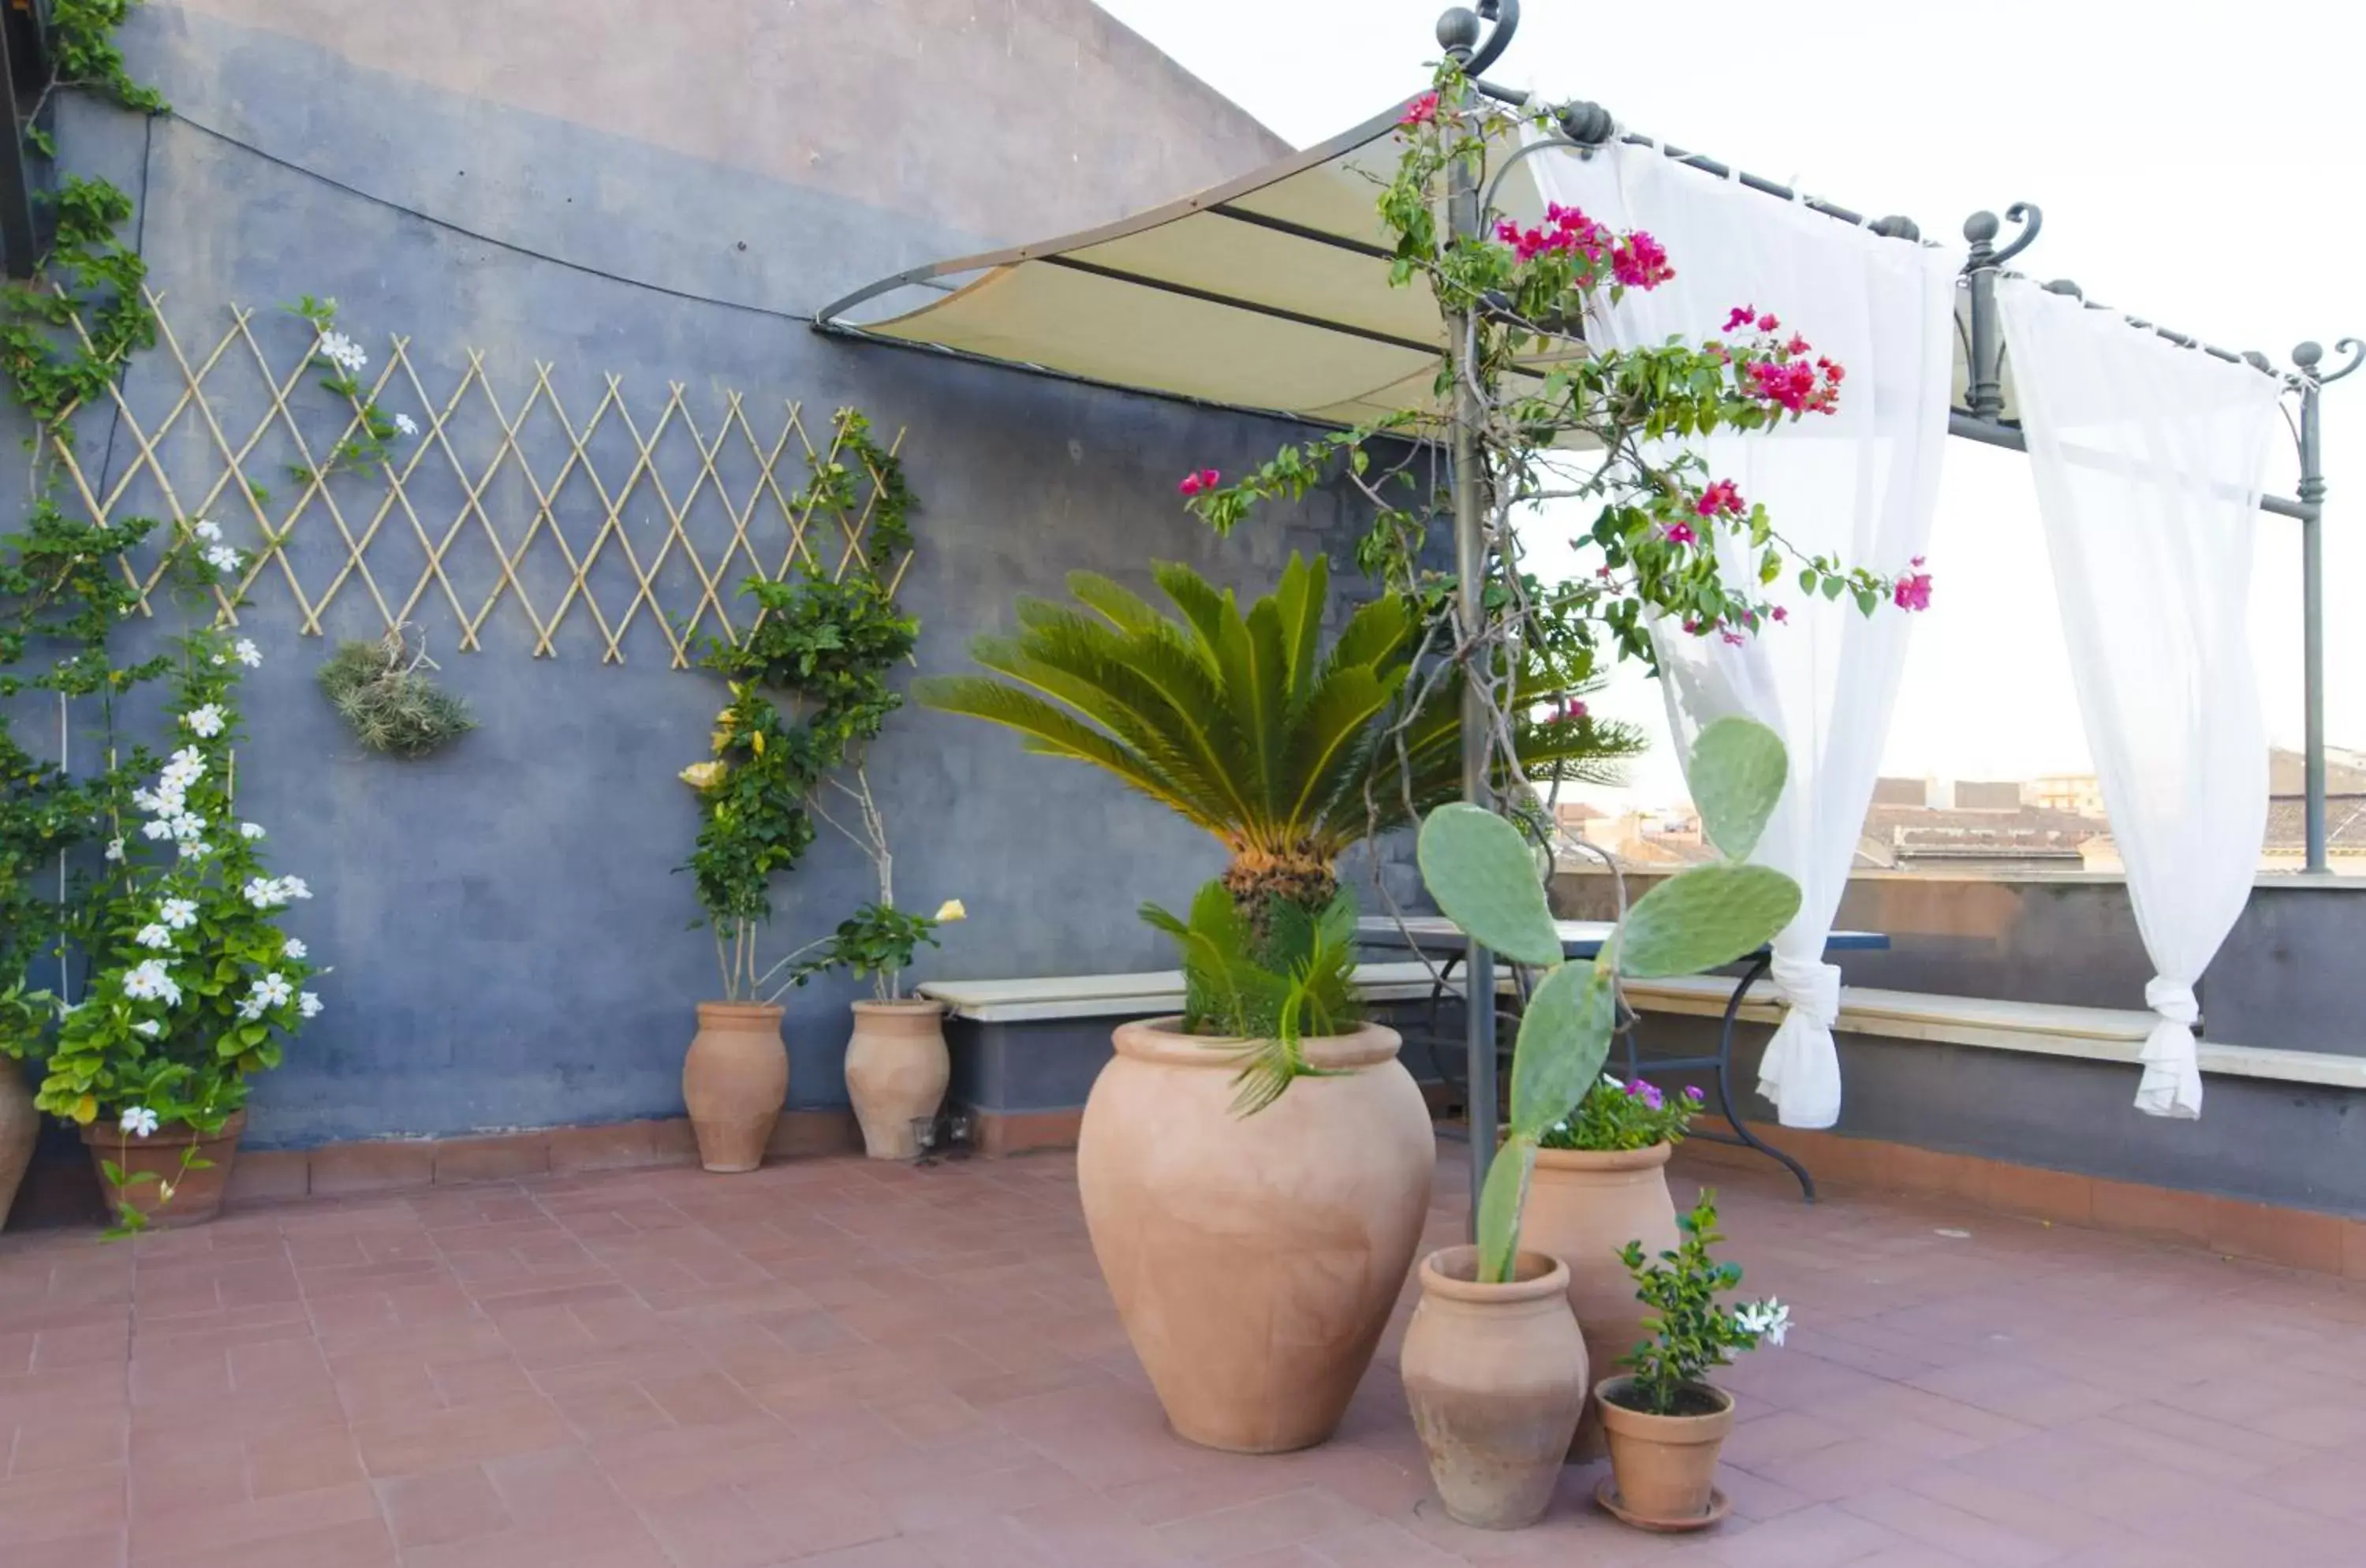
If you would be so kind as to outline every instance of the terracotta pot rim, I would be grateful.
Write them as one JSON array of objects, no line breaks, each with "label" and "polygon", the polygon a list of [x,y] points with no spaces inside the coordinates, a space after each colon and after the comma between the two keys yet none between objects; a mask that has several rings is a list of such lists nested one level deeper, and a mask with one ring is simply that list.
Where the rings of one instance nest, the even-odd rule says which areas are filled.
[{"label": "terracotta pot rim", "polygon": [[1731,1426],[1735,1411],[1734,1397],[1728,1392],[1704,1382],[1686,1385],[1716,1397],[1720,1408],[1711,1412],[1667,1416],[1635,1409],[1610,1398],[1612,1392],[1632,1385],[1632,1375],[1623,1374],[1599,1381],[1593,1389],[1594,1399],[1601,1412],[1604,1424],[1660,1441],[1678,1444],[1719,1441]]},{"label": "terracotta pot rim", "polygon": [[1641,1149],[1607,1151],[1538,1148],[1536,1163],[1538,1168],[1608,1172],[1641,1169],[1666,1165],[1672,1157],[1674,1143],[1665,1140]]},{"label": "terracotta pot rim", "polygon": [[853,1000],[851,1004],[852,1010],[859,1014],[873,1013],[890,1016],[914,1016],[926,1013],[941,1015],[946,1010],[947,1004],[939,999],[927,998],[907,998],[886,1000],[869,998]]},{"label": "terracotta pot rim", "polygon": [[1477,1247],[1466,1244],[1435,1250],[1422,1258],[1418,1272],[1424,1292],[1449,1300],[1489,1306],[1505,1306],[1555,1298],[1565,1299],[1570,1282],[1570,1269],[1559,1257],[1523,1247],[1515,1254],[1514,1280],[1504,1283],[1483,1283],[1459,1276],[1466,1270],[1475,1274]]},{"label": "terracotta pot rim", "polygon": [[[87,1146],[104,1150],[116,1148],[122,1134],[116,1119],[99,1118],[79,1128],[82,1142]],[[157,1132],[146,1138],[130,1137],[130,1145],[133,1149],[186,1143],[190,1128],[183,1122],[161,1122]],[[218,1134],[200,1135],[199,1144],[235,1143],[242,1134],[247,1115],[242,1108],[230,1115]]]},{"label": "terracotta pot rim", "polygon": [[783,1017],[784,1010],[780,1004],[740,1001],[721,1001],[708,1000],[696,1003],[697,1013],[703,1022],[711,1018],[719,1021],[769,1019],[776,1022]]},{"label": "terracotta pot rim", "polygon": [[[1123,1022],[1113,1031],[1112,1041],[1117,1055],[1148,1062],[1230,1072],[1238,1070],[1238,1054],[1259,1042],[1243,1038],[1191,1035],[1182,1032],[1180,1015]],[[1325,1068],[1347,1068],[1375,1066],[1397,1059],[1403,1038],[1394,1029],[1368,1021],[1348,1034],[1304,1037],[1300,1047],[1311,1064]]]}]

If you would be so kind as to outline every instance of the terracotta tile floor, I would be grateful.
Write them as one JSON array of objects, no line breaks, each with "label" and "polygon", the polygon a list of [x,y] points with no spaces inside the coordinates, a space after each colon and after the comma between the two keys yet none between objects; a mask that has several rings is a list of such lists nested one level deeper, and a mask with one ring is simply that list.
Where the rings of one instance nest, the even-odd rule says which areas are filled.
[{"label": "terracotta tile floor", "polygon": [[[117,1247],[57,1234],[0,1239],[0,1563],[9,1568],[907,1568],[1229,1562],[1266,1568],[1414,1568],[1419,1564],[2041,1565],[2079,1568],[2366,1562],[2366,1293],[2340,1282],[2017,1220],[1842,1194],[1809,1210],[1773,1177],[1714,1170],[1751,1283],[1795,1302],[1799,1328],[1728,1375],[1743,1405],[1723,1474],[1736,1515],[1707,1536],[1663,1540],[1624,1530],[1584,1503],[1596,1472],[1572,1468],[1544,1526],[1510,1536],[1464,1530],[1438,1513],[1387,1351],[1333,1443],[1295,1456],[1250,1460],[1200,1451],[1168,1436],[1109,1308],[1085,1241],[1069,1160],[1052,1156],[914,1169],[818,1159],[724,1179],[685,1170],[631,1172],[249,1211],[199,1231]],[[1445,1145],[1433,1230],[1443,1241],[1459,1225],[1461,1146]]]}]

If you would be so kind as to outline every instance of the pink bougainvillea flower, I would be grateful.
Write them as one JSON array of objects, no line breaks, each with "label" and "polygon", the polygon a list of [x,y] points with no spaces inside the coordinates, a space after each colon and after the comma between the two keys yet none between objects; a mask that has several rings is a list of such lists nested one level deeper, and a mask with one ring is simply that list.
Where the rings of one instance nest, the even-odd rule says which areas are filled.
[{"label": "pink bougainvillea flower", "polygon": [[1219,487],[1222,477],[1220,470],[1207,468],[1187,475],[1177,487],[1180,494],[1186,497],[1193,497]]},{"label": "pink bougainvillea flower", "polygon": [[1692,618],[1688,618],[1682,623],[1682,630],[1688,635],[1696,635],[1700,629],[1698,620]]},{"label": "pink bougainvillea flower", "polygon": [[1440,107],[1440,95],[1434,90],[1414,99],[1405,111],[1399,123],[1406,129],[1436,122]]},{"label": "pink bougainvillea flower", "polygon": [[1696,534],[1688,525],[1680,522],[1667,525],[1664,531],[1666,538],[1672,543],[1681,546],[1691,546],[1696,542]]},{"label": "pink bougainvillea flower", "polygon": [[1930,573],[1918,571],[1899,578],[1893,588],[1893,601],[1898,608],[1911,612],[1926,611],[1930,605],[1932,582]]},{"label": "pink bougainvillea flower", "polygon": [[1785,353],[1795,356],[1806,355],[1811,351],[1812,345],[1801,336],[1795,333],[1785,346]]},{"label": "pink bougainvillea flower", "polygon": [[1675,276],[1663,246],[1646,231],[1637,230],[1613,248],[1611,256],[1614,278],[1622,286],[1648,290]]},{"label": "pink bougainvillea flower", "polygon": [[1730,479],[1719,479],[1707,487],[1696,505],[1697,513],[1704,517],[1739,513],[1745,510],[1745,504],[1735,484]]},{"label": "pink bougainvillea flower", "polygon": [[1572,723],[1584,720],[1588,716],[1587,705],[1580,699],[1564,699],[1554,706],[1551,721],[1555,723]]},{"label": "pink bougainvillea flower", "polygon": [[1757,313],[1754,306],[1746,304],[1732,309],[1723,329],[1727,333],[1754,321]]},{"label": "pink bougainvillea flower", "polygon": [[1826,381],[1835,386],[1842,380],[1845,373],[1842,366],[1826,357],[1819,357],[1815,363],[1822,372]]},{"label": "pink bougainvillea flower", "polygon": [[1774,621],[1780,623],[1788,621],[1787,607],[1777,605],[1771,611],[1771,618]]},{"label": "pink bougainvillea flower", "polygon": [[1730,646],[1741,646],[1747,640],[1744,636],[1729,629],[1720,633],[1723,642]]},{"label": "pink bougainvillea flower", "polygon": [[1756,326],[1760,332],[1771,333],[1778,329],[1780,324],[1779,320],[1772,313],[1762,314],[1757,320]]}]

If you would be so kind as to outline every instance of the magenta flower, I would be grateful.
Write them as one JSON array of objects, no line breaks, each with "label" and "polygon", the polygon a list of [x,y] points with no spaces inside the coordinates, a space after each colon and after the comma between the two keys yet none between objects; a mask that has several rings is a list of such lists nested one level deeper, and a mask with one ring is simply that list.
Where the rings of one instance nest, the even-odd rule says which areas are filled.
[{"label": "magenta flower", "polygon": [[1720,633],[1723,641],[1727,644],[1732,646],[1741,646],[1747,640],[1743,636],[1729,629]]},{"label": "magenta flower", "polygon": [[1689,1100],[1698,1104],[1706,1099],[1703,1090],[1696,1086],[1686,1086],[1684,1090],[1684,1097]]},{"label": "magenta flower", "polygon": [[1713,517],[1721,514],[1736,514],[1745,511],[1745,504],[1735,484],[1730,479],[1719,479],[1707,486],[1696,505],[1697,513],[1704,517]]},{"label": "magenta flower", "polygon": [[1664,1097],[1657,1087],[1638,1077],[1628,1085],[1626,1091],[1630,1098],[1639,1099],[1649,1110],[1659,1111],[1664,1108]]},{"label": "magenta flower", "polygon": [[1811,351],[1812,345],[1801,336],[1795,333],[1785,346],[1785,353],[1796,356],[1805,355]]},{"label": "magenta flower", "polygon": [[1675,276],[1663,247],[1647,231],[1636,231],[1613,247],[1611,255],[1614,277],[1620,285],[1649,290]]},{"label": "magenta flower", "polygon": [[1770,312],[1760,316],[1755,323],[1759,332],[1770,333],[1777,330],[1780,324],[1778,319]]},{"label": "magenta flower", "polygon": [[1414,128],[1436,122],[1440,107],[1440,95],[1434,90],[1422,95],[1412,101],[1399,122],[1402,127]]},{"label": "magenta flower", "polygon": [[1753,322],[1757,315],[1754,305],[1744,305],[1732,309],[1722,330],[1729,333],[1741,327]]},{"label": "magenta flower", "polygon": [[1665,526],[1665,536],[1670,542],[1681,546],[1693,546],[1696,541],[1696,534],[1688,525],[1680,522]]},{"label": "magenta flower", "polygon": [[1209,468],[1188,474],[1177,488],[1183,497],[1193,497],[1219,487],[1222,477],[1220,470]]},{"label": "magenta flower", "polygon": [[1894,602],[1898,608],[1911,612],[1926,611],[1930,605],[1932,588],[1932,576],[1927,572],[1915,572],[1900,577],[1896,582],[1893,592]]},{"label": "magenta flower", "polygon": [[1787,607],[1777,605],[1772,610],[1771,615],[1773,620],[1779,623],[1787,621]]}]

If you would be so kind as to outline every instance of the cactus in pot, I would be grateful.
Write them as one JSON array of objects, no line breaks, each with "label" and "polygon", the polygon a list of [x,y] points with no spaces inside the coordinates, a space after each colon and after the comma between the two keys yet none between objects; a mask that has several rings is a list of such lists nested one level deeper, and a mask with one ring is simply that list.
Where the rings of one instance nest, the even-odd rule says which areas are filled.
[{"label": "cactus in pot", "polygon": [[1521,1217],[1541,1139],[1600,1079],[1617,1017],[1618,979],[1660,977],[1715,969],[1756,951],[1788,922],[1801,903],[1799,888],[1780,872],[1745,863],[1783,790],[1788,764],[1780,739],[1762,725],[1734,717],[1709,725],[1696,740],[1689,775],[1706,835],[1724,858],[1668,878],[1628,908],[1594,961],[1565,962],[1529,840],[1507,819],[1473,804],[1445,805],[1430,813],[1419,833],[1419,866],[1437,906],[1470,940],[1541,974],[1520,1021],[1512,1069],[1510,1126],[1482,1194],[1475,1247],[1443,1249],[1422,1263],[1423,1303],[1408,1330],[1403,1362],[1408,1394],[1443,1499],[1453,1517],[1479,1525],[1515,1529],[1540,1516],[1583,1406],[1589,1376],[1583,1344],[1565,1296],[1569,1273],[1562,1260],[1519,1249]]}]

